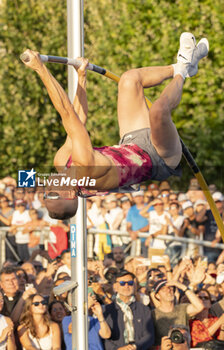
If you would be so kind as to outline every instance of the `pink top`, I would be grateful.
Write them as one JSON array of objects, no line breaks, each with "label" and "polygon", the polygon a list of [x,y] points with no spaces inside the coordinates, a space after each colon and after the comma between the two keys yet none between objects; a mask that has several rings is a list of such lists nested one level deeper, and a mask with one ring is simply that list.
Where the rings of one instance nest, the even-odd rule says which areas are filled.
[{"label": "pink top", "polygon": [[[118,174],[119,182],[119,187],[132,185],[140,183],[146,180],[151,178],[152,172],[152,161],[149,155],[138,146],[135,144],[121,144],[123,145],[107,146],[96,148],[94,146],[94,149],[111,159],[116,166]],[[66,165],[67,169],[71,166],[72,162],[72,158],[70,157]]]}]

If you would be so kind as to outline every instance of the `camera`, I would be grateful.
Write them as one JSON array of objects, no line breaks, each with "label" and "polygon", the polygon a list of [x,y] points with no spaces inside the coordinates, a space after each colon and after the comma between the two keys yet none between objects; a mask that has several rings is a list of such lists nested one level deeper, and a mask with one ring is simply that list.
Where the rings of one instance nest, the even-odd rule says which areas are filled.
[{"label": "camera", "polygon": [[182,333],[179,329],[174,329],[176,328],[172,329],[169,333],[168,336],[172,342],[172,343],[179,344],[183,344],[185,341],[184,337]]},{"label": "camera", "polygon": [[97,283],[99,280],[99,276],[97,275],[93,275],[89,276],[88,280],[88,284]]}]

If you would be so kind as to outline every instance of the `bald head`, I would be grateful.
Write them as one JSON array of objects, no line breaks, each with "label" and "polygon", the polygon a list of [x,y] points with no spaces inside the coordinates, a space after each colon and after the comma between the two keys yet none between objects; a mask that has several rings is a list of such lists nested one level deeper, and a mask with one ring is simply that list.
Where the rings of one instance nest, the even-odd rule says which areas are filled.
[{"label": "bald head", "polygon": [[54,219],[63,220],[68,219],[74,216],[76,213],[78,206],[78,198],[76,197],[72,199],[65,199],[61,198],[57,199],[45,199],[45,204],[48,211],[49,216]]}]

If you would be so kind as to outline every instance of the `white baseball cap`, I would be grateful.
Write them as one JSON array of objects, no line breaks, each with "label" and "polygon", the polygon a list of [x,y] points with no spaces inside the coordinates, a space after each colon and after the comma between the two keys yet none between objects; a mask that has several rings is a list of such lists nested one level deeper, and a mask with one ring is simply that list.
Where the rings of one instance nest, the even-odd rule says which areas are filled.
[{"label": "white baseball cap", "polygon": [[133,192],[132,195],[133,197],[140,196],[144,196],[144,191],[140,190],[141,191]]},{"label": "white baseball cap", "polygon": [[182,209],[184,210],[188,208],[193,207],[193,203],[192,202],[188,200],[189,201],[184,202],[182,205]]},{"label": "white baseball cap", "polygon": [[212,196],[212,197],[215,202],[218,201],[223,201],[224,199],[224,198],[221,192],[214,192]]}]

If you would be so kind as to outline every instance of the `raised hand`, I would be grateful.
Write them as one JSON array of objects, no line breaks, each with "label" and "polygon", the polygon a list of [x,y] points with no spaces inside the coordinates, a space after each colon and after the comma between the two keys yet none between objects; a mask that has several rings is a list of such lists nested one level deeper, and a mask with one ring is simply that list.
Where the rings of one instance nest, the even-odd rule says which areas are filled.
[{"label": "raised hand", "polygon": [[36,71],[42,67],[43,67],[43,64],[40,58],[40,56],[38,52],[27,49],[20,57],[23,63],[28,67]]}]

